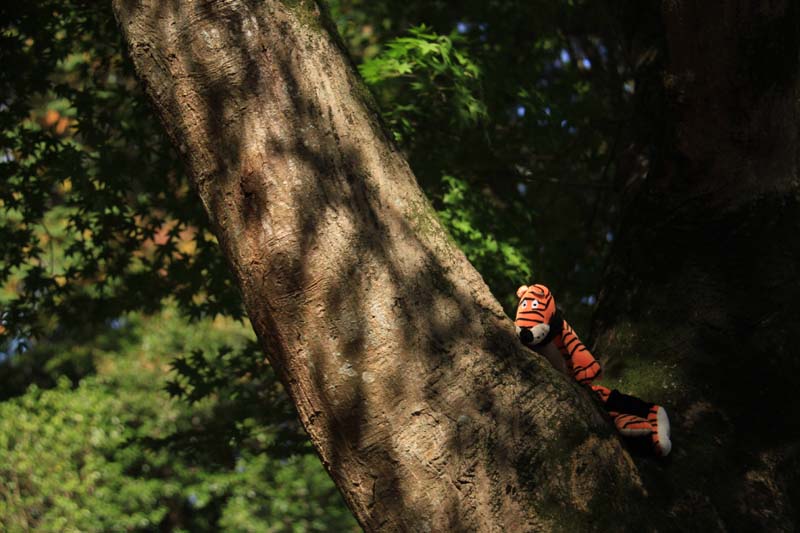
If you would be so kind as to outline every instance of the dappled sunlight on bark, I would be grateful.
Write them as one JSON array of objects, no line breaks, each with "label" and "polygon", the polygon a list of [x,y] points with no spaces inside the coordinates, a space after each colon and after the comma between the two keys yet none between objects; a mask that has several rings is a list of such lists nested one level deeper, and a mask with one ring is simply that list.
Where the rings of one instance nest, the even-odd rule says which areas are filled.
[{"label": "dappled sunlight on bark", "polygon": [[[326,15],[315,3],[174,2],[134,5],[121,1],[114,5],[139,73],[175,145],[179,147],[241,289],[252,324],[266,352],[298,408],[299,414],[324,462],[360,522],[369,530],[551,529],[556,524],[613,523],[641,494],[637,472],[615,435],[586,392],[554,372],[518,343],[512,325],[478,274],[446,234],[404,160],[386,136],[363,85],[329,31]],[[584,465],[575,454],[576,449],[592,459]]]}]

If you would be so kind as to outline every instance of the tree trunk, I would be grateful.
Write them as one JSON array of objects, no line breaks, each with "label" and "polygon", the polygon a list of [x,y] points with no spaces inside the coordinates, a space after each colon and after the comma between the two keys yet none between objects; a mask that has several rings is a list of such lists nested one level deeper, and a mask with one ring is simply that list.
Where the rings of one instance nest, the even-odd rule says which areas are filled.
[{"label": "tree trunk", "polygon": [[283,381],[320,456],[362,526],[369,531],[488,531],[608,529],[626,515],[641,494],[638,474],[610,426],[586,393],[519,345],[511,323],[476,272],[443,230],[404,160],[385,136],[369,97],[336,40],[326,13],[310,0],[228,1],[114,0],[114,9],[139,75],[171,139],[182,155],[243,295],[248,315],[267,355]]},{"label": "tree trunk", "polygon": [[796,269],[800,258],[800,190],[798,183],[800,112],[800,9],[794,0],[700,2],[681,0],[662,3],[666,40],[666,72],[662,72],[665,123],[660,124],[662,139],[646,177],[635,182],[603,290],[596,328],[601,332],[596,349],[606,356],[607,378],[619,380],[626,388],[667,406],[672,414],[674,447],[669,468],[640,464],[647,490],[669,528],[683,530],[746,530],[791,531],[800,527],[800,409],[795,383],[800,367],[795,339],[800,333],[800,292]]}]

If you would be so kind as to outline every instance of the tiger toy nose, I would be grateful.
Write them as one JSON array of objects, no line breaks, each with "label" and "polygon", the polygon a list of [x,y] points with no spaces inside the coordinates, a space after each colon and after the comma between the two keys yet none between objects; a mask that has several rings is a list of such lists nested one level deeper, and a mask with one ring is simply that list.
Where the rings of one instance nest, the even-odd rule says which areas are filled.
[{"label": "tiger toy nose", "polygon": [[521,328],[519,332],[519,336],[520,340],[523,344],[529,344],[533,342],[533,335],[530,329],[525,328]]}]

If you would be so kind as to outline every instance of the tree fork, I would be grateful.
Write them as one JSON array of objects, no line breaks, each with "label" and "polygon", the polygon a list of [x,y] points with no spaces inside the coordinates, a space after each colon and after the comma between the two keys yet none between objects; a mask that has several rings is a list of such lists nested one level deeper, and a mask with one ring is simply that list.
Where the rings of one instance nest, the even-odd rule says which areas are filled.
[{"label": "tree fork", "polygon": [[138,74],[173,143],[182,156],[238,284],[256,334],[296,406],[303,425],[353,513],[366,530],[409,531],[477,530],[483,531],[600,529],[620,524],[642,493],[636,468],[591,398],[517,343],[511,323],[478,274],[443,230],[403,157],[386,137],[368,94],[338,42],[324,8],[312,1],[236,1],[114,0],[114,10]]}]

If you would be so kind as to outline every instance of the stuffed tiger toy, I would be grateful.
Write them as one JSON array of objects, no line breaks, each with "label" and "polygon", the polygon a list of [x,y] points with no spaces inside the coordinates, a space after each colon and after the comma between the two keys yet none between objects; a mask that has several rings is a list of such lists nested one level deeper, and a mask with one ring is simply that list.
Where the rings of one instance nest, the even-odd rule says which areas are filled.
[{"label": "stuffed tiger toy", "polygon": [[620,434],[626,437],[649,437],[654,454],[664,457],[671,451],[670,426],[666,411],[662,407],[593,383],[601,374],[601,366],[580,340],[574,331],[562,316],[549,289],[540,283],[530,286],[522,285],[516,292],[520,299],[515,320],[516,330],[521,342],[526,346],[546,357],[555,367],[595,392],[608,412]]}]

